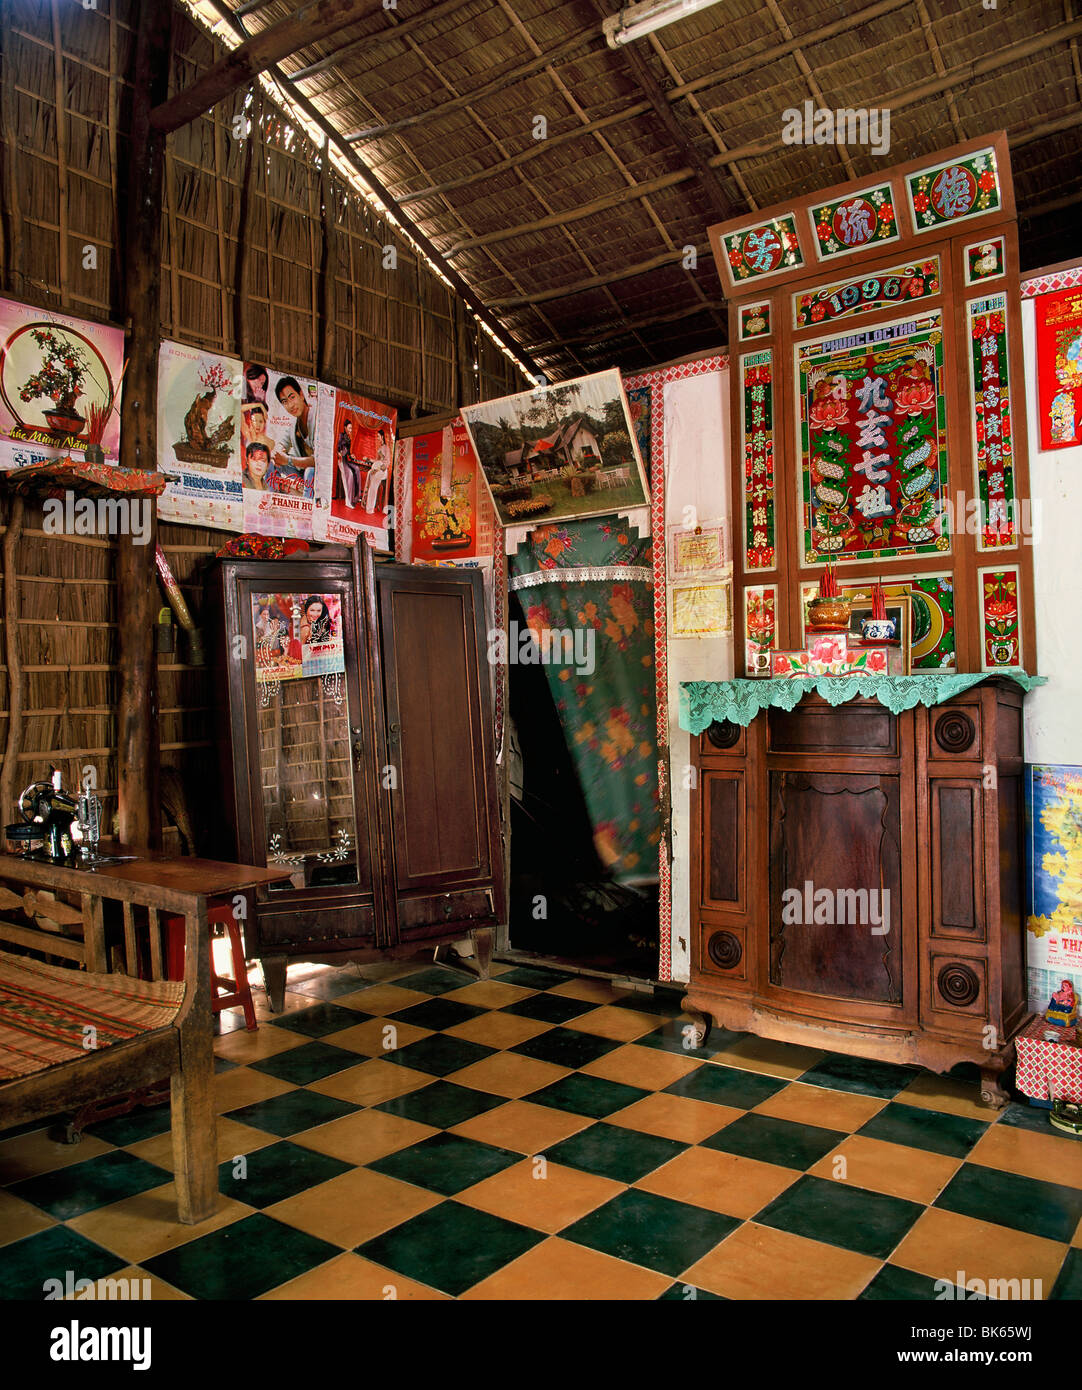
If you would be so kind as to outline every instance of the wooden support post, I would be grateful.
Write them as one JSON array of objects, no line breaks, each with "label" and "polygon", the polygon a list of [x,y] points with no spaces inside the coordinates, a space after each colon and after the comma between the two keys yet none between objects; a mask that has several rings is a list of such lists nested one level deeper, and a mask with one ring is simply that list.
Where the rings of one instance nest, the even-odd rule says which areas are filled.
[{"label": "wooden support post", "polygon": [[[149,112],[167,91],[173,16],[171,0],[144,0],[139,9],[131,102],[124,273],[124,298],[129,329],[128,364],[122,402],[120,464],[129,469],[153,470],[157,462],[157,364],[159,343],[165,136],[152,131]],[[159,779],[157,663],[154,634],[157,600],[155,558],[156,516],[149,536],[138,546],[133,536],[119,536],[116,562],[119,688],[118,727],[118,775],[119,835],[126,845],[157,847],[162,842]]]}]

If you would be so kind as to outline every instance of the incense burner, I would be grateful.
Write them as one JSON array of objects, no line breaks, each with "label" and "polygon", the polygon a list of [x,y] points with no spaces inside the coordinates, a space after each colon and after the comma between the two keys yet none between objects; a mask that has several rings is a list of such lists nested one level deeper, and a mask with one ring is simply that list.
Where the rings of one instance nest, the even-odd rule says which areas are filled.
[{"label": "incense burner", "polygon": [[809,602],[807,626],[816,631],[848,630],[850,607],[849,601],[843,598],[818,596]]}]

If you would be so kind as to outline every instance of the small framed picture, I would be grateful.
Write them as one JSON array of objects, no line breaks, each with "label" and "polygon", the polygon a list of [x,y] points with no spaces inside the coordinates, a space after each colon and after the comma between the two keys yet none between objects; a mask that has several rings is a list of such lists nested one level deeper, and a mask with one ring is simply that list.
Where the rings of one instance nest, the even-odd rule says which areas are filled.
[{"label": "small framed picture", "polygon": [[858,595],[851,600],[848,640],[850,650],[886,648],[888,655],[888,673],[892,675],[910,675],[911,613],[909,596],[889,596],[886,600],[886,627],[873,626],[871,598]]}]

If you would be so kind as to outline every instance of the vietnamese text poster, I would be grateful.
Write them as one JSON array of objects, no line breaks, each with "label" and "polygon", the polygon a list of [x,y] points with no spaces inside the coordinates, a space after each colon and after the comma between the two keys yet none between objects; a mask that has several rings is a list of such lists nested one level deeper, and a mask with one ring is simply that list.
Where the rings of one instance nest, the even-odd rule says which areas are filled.
[{"label": "vietnamese text poster", "polygon": [[1042,450],[1082,445],[1082,286],[1038,297],[1035,304],[1040,446]]},{"label": "vietnamese text poster", "polygon": [[321,391],[316,381],[271,369],[260,363],[245,363],[241,413],[242,475],[245,532],[312,540],[313,534],[318,419]]},{"label": "vietnamese text poster", "polygon": [[669,637],[677,638],[715,637],[732,631],[730,585],[726,582],[700,585],[676,585],[672,587],[672,619],[669,629]]},{"label": "vietnamese text poster", "polygon": [[161,519],[236,531],[244,530],[241,472],[240,404],[242,389],[242,363],[237,359],[166,340],[159,348],[158,383],[158,468],[170,480],[158,503],[158,513]]},{"label": "vietnamese text poster", "polygon": [[1077,994],[1082,994],[1082,767],[1034,765],[1027,769],[1027,893],[1028,1003],[1031,1010],[1043,1014],[1052,995],[1065,978],[1070,980]]},{"label": "vietnamese text poster", "polygon": [[365,533],[376,550],[390,549],[390,517],[393,498],[393,459],[397,409],[344,390],[323,385],[321,395],[316,491],[319,502],[315,517],[315,539],[335,543],[355,544],[358,536]]},{"label": "vietnamese text poster", "polygon": [[402,558],[414,562],[451,560],[492,555],[495,529],[495,513],[464,423],[458,418],[441,429],[399,441],[399,485],[403,491],[405,521],[400,546]]},{"label": "vietnamese text poster", "polygon": [[340,594],[262,593],[252,595],[252,619],[256,658],[256,678],[258,683],[272,683],[311,676],[344,673],[344,645]]},{"label": "vietnamese text poster", "polygon": [[99,324],[0,298],[0,468],[19,467],[71,456],[81,461],[87,449],[102,451],[99,460],[115,466],[119,463],[121,383],[124,359],[124,334],[121,328]]},{"label": "vietnamese text poster", "polygon": [[691,529],[676,526],[670,529],[671,543],[670,549],[673,578],[678,578],[707,573],[724,569],[727,561],[724,523],[716,523]]}]

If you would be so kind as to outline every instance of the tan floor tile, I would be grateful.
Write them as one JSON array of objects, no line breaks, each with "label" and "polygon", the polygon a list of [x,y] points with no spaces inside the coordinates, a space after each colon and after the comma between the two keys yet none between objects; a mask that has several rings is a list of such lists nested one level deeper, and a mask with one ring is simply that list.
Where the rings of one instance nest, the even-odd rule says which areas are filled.
[{"label": "tan floor tile", "polygon": [[58,1223],[51,1217],[37,1208],[8,1192],[0,1190],[0,1246],[38,1232]]},{"label": "tan floor tile", "polygon": [[269,998],[265,990],[253,988],[253,1001],[257,1021],[261,1024],[265,1022],[272,1023],[288,1014],[302,1011],[324,1001],[315,996],[295,992],[287,987],[284,997],[282,1010],[276,1011],[271,1009]]},{"label": "tan floor tile", "polygon": [[726,1122],[725,1117],[718,1114],[719,1107],[715,1104],[660,1092],[656,1092],[605,1118],[607,1123],[689,1143],[696,1144],[717,1132]]},{"label": "tan floor tile", "polygon": [[1037,1179],[1082,1189],[1082,1144],[1077,1140],[1050,1129],[1046,1134],[1000,1124],[993,1124],[969,1153],[968,1161]]},{"label": "tan floor tile", "polygon": [[[250,1153],[278,1142],[278,1137],[220,1115],[217,1118],[217,1162],[225,1162],[240,1154]],[[170,1130],[149,1139],[125,1146],[128,1151],[143,1159],[173,1171],[174,1165],[172,1135]]]},{"label": "tan floor tile", "polygon": [[[138,1281],[134,1288],[141,1302],[148,1293],[147,1301],[159,1302],[170,1301],[193,1301],[190,1296],[150,1274],[147,1270],[133,1264],[119,1270],[114,1274],[95,1282],[95,1299],[100,1300],[115,1299],[117,1287],[115,1280],[124,1279],[128,1281],[128,1293],[133,1292],[132,1281]],[[79,1293],[74,1293],[72,1301],[79,1301]],[[190,1229],[203,1232],[203,1227]]]},{"label": "tan floor tile", "polygon": [[214,1041],[215,1055],[243,1065],[288,1051],[312,1041],[308,1037],[279,1027],[263,1025],[253,1032],[240,1029],[216,1037]]},{"label": "tan floor tile", "polygon": [[116,1147],[90,1134],[84,1134],[80,1142],[70,1145],[49,1140],[46,1130],[42,1129],[19,1135],[0,1143],[0,1184],[9,1185],[19,1180],[73,1165],[111,1151]]},{"label": "tan floor tile", "polygon": [[485,981],[475,981],[460,988],[446,993],[439,997],[475,1006],[494,1009],[504,1008],[538,992],[531,989],[503,983],[496,979]]},{"label": "tan floor tile", "polygon": [[536,1246],[462,1295],[462,1300],[583,1301],[608,1300],[638,1301],[658,1299],[672,1281],[668,1278],[579,1245],[553,1237]]},{"label": "tan floor tile", "polygon": [[438,1132],[434,1127],[376,1110],[367,1109],[293,1136],[291,1142],[352,1164],[365,1164],[418,1142]]},{"label": "tan floor tile", "polygon": [[265,1208],[265,1214],[338,1246],[356,1246],[440,1203],[442,1196],[362,1167],[339,1175],[301,1193]]},{"label": "tan floor tile", "polygon": [[551,1233],[558,1231],[600,1206],[623,1191],[623,1186],[615,1181],[550,1162],[541,1164],[529,1158],[457,1194],[455,1200],[509,1220]]},{"label": "tan floor tile", "polygon": [[367,1106],[373,1106],[416,1090],[435,1081],[431,1075],[392,1063],[377,1057],[363,1062],[353,1067],[310,1084],[309,1089],[328,1096]]},{"label": "tan floor tile", "polygon": [[657,1016],[638,1012],[627,1008],[605,1005],[570,1020],[565,1026],[571,1029],[614,1040],[628,1042],[655,1031],[660,1023]]},{"label": "tan floor tile", "polygon": [[[852,1135],[808,1170],[812,1175],[927,1205],[933,1202],[962,1165],[963,1160],[859,1135]],[[837,1164],[838,1158],[845,1158],[844,1171]]]},{"label": "tan floor tile", "polygon": [[492,1055],[449,1075],[446,1079],[451,1083],[511,1098],[517,1098],[554,1083],[569,1074],[568,1069],[540,1060],[509,1052],[501,1052]]},{"label": "tan floor tile", "polygon": [[947,1279],[953,1284],[960,1270],[968,1279],[1041,1279],[1045,1299],[1050,1294],[1067,1250],[1065,1244],[937,1208],[929,1208],[919,1218],[890,1257],[890,1263],[921,1273],[934,1280]]},{"label": "tan floor tile", "polygon": [[290,1083],[247,1067],[240,1067],[214,1076],[214,1106],[216,1113],[220,1114],[280,1095],[297,1088]]},{"label": "tan floor tile", "polygon": [[689,1057],[632,1043],[616,1049],[581,1068],[582,1073],[646,1089],[660,1090],[695,1070],[701,1063]]},{"label": "tan floor tile", "polygon": [[491,1012],[444,1030],[448,1035],[500,1049],[512,1048],[549,1030],[551,1023],[500,1012]]},{"label": "tan floor tile", "polygon": [[388,1015],[410,1006],[424,1002],[432,996],[390,983],[380,983],[337,998],[333,1002],[342,1006],[356,1009],[377,1017]]},{"label": "tan floor tile", "polygon": [[588,1127],[593,1121],[589,1118],[523,1100],[512,1100],[506,1104],[452,1127],[452,1132],[477,1141],[531,1155],[544,1154],[549,1147]]},{"label": "tan floor tile", "polygon": [[182,1224],[178,1221],[175,1184],[169,1183],[73,1218],[67,1224],[85,1237],[136,1264],[252,1215],[252,1207],[222,1195],[218,1196],[218,1208],[210,1218],[196,1225]]},{"label": "tan floor tile", "polygon": [[[549,992],[566,997],[593,1002],[599,1005],[607,1005],[626,996],[627,991],[614,989],[608,980],[583,976],[553,987]],[[655,1024],[661,1020],[655,1020]]]},{"label": "tan floor tile", "polygon": [[970,1083],[924,1071],[893,1099],[897,1102],[983,1121],[987,1123],[996,1119],[996,1112],[979,1104],[980,1087],[975,1083]]},{"label": "tan floor tile", "polygon": [[847,1093],[799,1083],[794,1082],[754,1108],[757,1113],[798,1123],[810,1124],[845,1132],[850,1132],[859,1128],[881,1110],[888,1102],[884,1099]]},{"label": "tan floor tile", "polygon": [[716,1053],[709,1060],[717,1064],[742,1069],[791,1080],[801,1075],[822,1060],[826,1054],[822,1051],[769,1039],[748,1036]]},{"label": "tan floor tile", "polygon": [[327,1301],[446,1300],[449,1296],[353,1254],[346,1252],[261,1296],[260,1301]]},{"label": "tan floor tile", "polygon": [[740,1227],[680,1276],[684,1282],[734,1300],[852,1300],[866,1287],[880,1267],[880,1260],[750,1222]]},{"label": "tan floor tile", "polygon": [[378,1057],[431,1035],[433,1031],[399,1021],[382,1018],[373,1018],[326,1036],[319,1041],[371,1057]]},{"label": "tan floor tile", "polygon": [[[655,1171],[633,1184],[637,1188],[734,1217],[750,1218],[801,1177],[798,1172],[754,1159],[694,1146],[686,1150]],[[742,1112],[731,1112],[731,1118]]]}]

